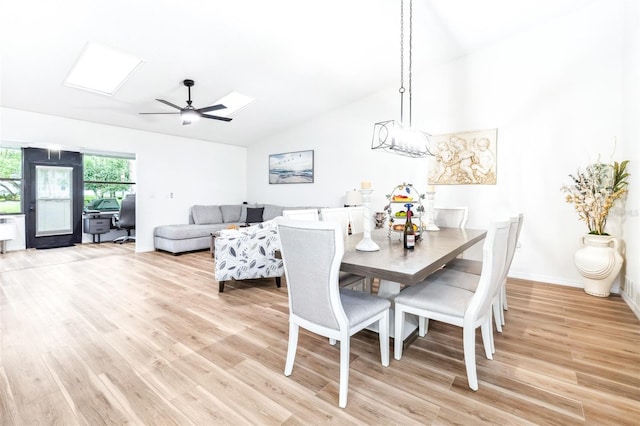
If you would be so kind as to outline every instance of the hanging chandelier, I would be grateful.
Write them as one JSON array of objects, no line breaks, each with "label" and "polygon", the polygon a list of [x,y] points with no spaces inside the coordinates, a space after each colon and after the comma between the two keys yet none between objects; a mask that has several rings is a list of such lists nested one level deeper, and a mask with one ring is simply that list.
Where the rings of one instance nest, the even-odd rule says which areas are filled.
[{"label": "hanging chandelier", "polygon": [[412,0],[409,0],[409,41],[408,64],[408,122],[405,126],[404,117],[405,94],[404,79],[405,74],[404,67],[404,0],[400,0],[401,6],[400,33],[400,41],[401,71],[399,92],[400,96],[400,122],[392,120],[375,123],[371,149],[381,149],[388,152],[415,158],[422,158],[433,155],[429,148],[430,141],[428,133],[412,128],[412,20]]}]

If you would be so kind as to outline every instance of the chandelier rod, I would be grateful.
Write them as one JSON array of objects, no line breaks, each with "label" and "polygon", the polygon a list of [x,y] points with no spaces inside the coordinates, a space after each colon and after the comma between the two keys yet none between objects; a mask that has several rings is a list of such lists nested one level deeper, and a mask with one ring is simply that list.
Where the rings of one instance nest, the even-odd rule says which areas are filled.
[{"label": "chandelier rod", "polygon": [[401,100],[400,105],[400,123],[404,126],[404,95],[405,91],[404,82],[404,0],[400,0],[401,5],[400,28],[400,60],[401,64],[400,69],[400,86],[399,91]]},{"label": "chandelier rod", "polygon": [[413,127],[412,126],[412,34],[413,30],[412,23],[413,22],[412,15],[413,10],[412,5],[412,0],[409,0],[409,4],[410,8],[409,13],[409,62],[408,60],[409,68],[409,128]]}]

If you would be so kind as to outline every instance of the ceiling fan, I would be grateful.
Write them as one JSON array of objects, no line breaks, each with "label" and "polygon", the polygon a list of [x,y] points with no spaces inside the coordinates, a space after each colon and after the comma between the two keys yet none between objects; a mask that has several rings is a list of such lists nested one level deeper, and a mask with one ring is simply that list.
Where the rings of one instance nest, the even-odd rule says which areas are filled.
[{"label": "ceiling fan", "polygon": [[205,113],[227,108],[222,104],[214,105],[197,109],[192,106],[191,93],[191,87],[195,84],[193,80],[185,79],[182,84],[188,88],[188,95],[187,106],[182,108],[172,103],[162,99],[155,99],[158,101],[181,111],[178,112],[164,112],[138,113],[143,115],[158,114],[180,114],[183,125],[191,124],[192,122],[197,120],[201,117],[211,119],[219,120],[228,122],[232,120],[231,118],[207,114]]}]

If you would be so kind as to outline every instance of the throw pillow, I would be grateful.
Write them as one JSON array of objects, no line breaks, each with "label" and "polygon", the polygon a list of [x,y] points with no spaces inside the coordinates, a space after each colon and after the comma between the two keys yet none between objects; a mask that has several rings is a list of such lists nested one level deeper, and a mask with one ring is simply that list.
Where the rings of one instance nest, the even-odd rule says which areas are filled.
[{"label": "throw pillow", "polygon": [[264,208],[247,208],[247,212],[246,223],[258,223],[263,221],[263,214]]}]

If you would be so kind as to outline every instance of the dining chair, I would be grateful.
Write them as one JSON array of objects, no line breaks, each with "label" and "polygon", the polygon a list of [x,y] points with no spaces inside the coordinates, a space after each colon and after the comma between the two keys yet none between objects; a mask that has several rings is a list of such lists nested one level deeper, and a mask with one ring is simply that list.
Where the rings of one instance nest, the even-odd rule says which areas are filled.
[{"label": "dining chair", "polygon": [[344,408],[347,404],[350,348],[350,336],[370,325],[378,324],[381,362],[384,367],[389,366],[389,312],[390,302],[367,293],[339,288],[338,282],[339,270],[344,252],[344,238],[340,225],[332,222],[291,221],[278,219],[278,231],[289,297],[289,332],[288,347],[284,374],[289,377],[292,373],[298,340],[299,327],[328,338],[332,344],[340,341],[339,407]]},{"label": "dining chair", "polygon": [[[506,281],[516,250],[523,223],[523,213],[517,214],[517,228],[514,233],[513,229],[510,230],[509,243],[507,255],[507,262],[504,277],[499,296],[499,306],[496,313],[499,314],[499,321],[496,317],[496,327],[497,331],[502,332],[502,325],[505,325],[505,318],[504,311],[508,309],[506,290]],[[482,268],[482,261],[479,260],[457,258],[445,265],[446,269],[454,270],[471,274],[480,275]]]},{"label": "dining chair", "polygon": [[468,206],[462,206],[460,207],[433,207],[434,217],[434,223],[439,227],[465,228],[468,217]]},{"label": "dining chair", "polygon": [[318,209],[292,209],[290,210],[282,210],[282,216],[286,219],[293,220],[316,221],[320,220],[319,219]]},{"label": "dining chair", "polygon": [[[416,314],[419,318],[419,336],[424,337],[427,332],[429,318],[463,328],[463,340],[464,358],[469,387],[473,390],[478,390],[478,384],[475,355],[475,330],[480,326],[486,358],[493,359],[493,342],[491,321],[492,301],[498,290],[505,265],[510,223],[509,221],[491,223],[483,247],[483,254],[485,261],[475,292],[467,289],[431,280],[429,276],[423,281],[404,290],[395,298],[395,336],[402,336],[405,313]],[[401,339],[394,339],[394,358],[401,360],[403,345]]]},{"label": "dining chair", "polygon": [[[358,234],[364,232],[364,223],[365,219],[364,214],[364,207],[360,206],[355,207],[347,207],[349,215],[349,221],[351,224],[353,234]],[[367,218],[367,220],[371,220],[371,218]]]},{"label": "dining chair", "polygon": [[337,208],[320,208],[320,220],[325,221],[331,221],[340,223],[342,230],[343,235],[348,235],[349,227],[349,213],[346,207],[341,207]]},{"label": "dining chair", "polygon": [[[323,221],[340,223],[343,235],[348,235],[350,228],[350,221],[349,210],[345,206],[340,208],[324,208],[320,209],[320,220]],[[349,288],[361,291],[370,291],[370,279],[361,275],[340,271],[339,279],[340,287]]]}]

